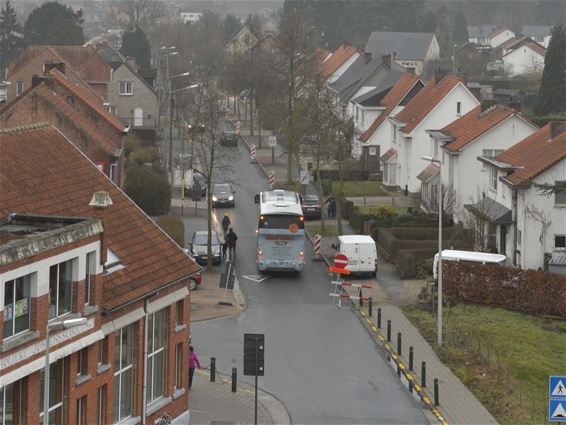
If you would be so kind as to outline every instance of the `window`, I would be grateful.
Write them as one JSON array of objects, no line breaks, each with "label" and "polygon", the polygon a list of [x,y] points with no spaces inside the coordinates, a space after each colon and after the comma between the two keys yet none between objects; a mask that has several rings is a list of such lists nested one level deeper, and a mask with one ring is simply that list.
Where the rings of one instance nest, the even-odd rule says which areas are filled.
[{"label": "window", "polygon": [[67,261],[50,267],[49,284],[49,319],[55,318],[71,311],[72,293],[72,260]]},{"label": "window", "polygon": [[3,334],[4,338],[16,335],[29,329],[30,321],[30,307],[29,303],[30,295],[30,275],[28,275],[9,281],[5,282],[4,301],[4,312]]},{"label": "window", "polygon": [[85,395],[77,400],[76,423],[78,425],[86,425],[86,417],[87,399]]},{"label": "window", "polygon": [[490,189],[497,191],[497,169],[494,167],[489,167],[489,171]]},{"label": "window", "polygon": [[77,363],[77,376],[89,374],[88,373],[88,347],[87,347],[78,351],[77,356],[78,356]]},{"label": "window", "polygon": [[393,141],[395,144],[397,140],[397,137],[396,126],[392,124],[391,123],[392,127],[392,131]]},{"label": "window", "polygon": [[[63,412],[63,402],[65,394],[64,381],[64,358],[49,366],[49,398],[48,423],[58,425],[63,424],[64,417]],[[42,370],[40,384],[40,403],[39,407],[40,411],[40,422],[43,421],[44,383],[45,375],[44,370]]]},{"label": "window", "polygon": [[375,147],[369,147],[369,156],[376,156],[377,154],[377,148]]},{"label": "window", "polygon": [[554,241],[555,249],[566,249],[566,235],[555,235],[554,237]]},{"label": "window", "polygon": [[365,111],[363,108],[361,111],[361,125],[364,126],[365,118]]},{"label": "window", "polygon": [[176,346],[175,355],[175,389],[180,389],[184,386],[182,386],[183,366],[183,344],[179,342]]},{"label": "window", "polygon": [[164,379],[165,339],[166,324],[165,321],[165,308],[149,316],[148,325],[148,347],[147,370],[147,402],[149,403],[163,396],[164,390]]},{"label": "window", "polygon": [[[566,191],[556,191],[555,196],[555,205],[566,205]],[[555,185],[562,187],[566,187],[566,181],[555,181]]]},{"label": "window", "polygon": [[179,300],[176,304],[176,324],[178,325],[182,325],[184,322],[183,318],[184,314],[184,304],[183,300]]},{"label": "window", "polygon": [[121,95],[133,95],[133,87],[134,83],[131,81],[122,81],[118,84],[120,84],[119,93]]},{"label": "window", "polygon": [[494,158],[500,154],[504,152],[504,150],[502,149],[483,149],[482,152],[482,156],[488,158]]},{"label": "window", "polygon": [[24,82],[22,81],[18,81],[16,84],[16,96],[19,96],[24,90]]},{"label": "window", "polygon": [[457,116],[458,115],[462,114],[461,113],[461,102],[457,102],[456,109]]},{"label": "window", "polygon": [[134,372],[133,368],[134,360],[134,324],[118,330],[115,334],[114,387],[113,416],[113,423],[117,423],[131,416],[133,411],[134,383]]},{"label": "window", "polygon": [[518,230],[517,239],[517,245],[520,246],[521,246],[522,237],[522,233],[521,230]]},{"label": "window", "polygon": [[359,118],[359,108],[357,107],[355,107],[355,121],[358,122]]},{"label": "window", "polygon": [[108,363],[107,354],[107,338],[98,341],[98,365],[106,364]]},{"label": "window", "polygon": [[107,386],[105,385],[98,388],[98,401],[97,405],[98,409],[97,416],[97,425],[106,425],[106,408]]},{"label": "window", "polygon": [[0,425],[5,425],[20,424],[24,423],[22,407],[25,406],[25,401],[23,398],[24,392],[24,379],[20,380],[1,388],[0,389]]},{"label": "window", "polygon": [[84,299],[85,305],[91,305],[91,299],[92,285],[94,281],[94,278],[96,266],[96,252],[94,251],[88,253],[86,257],[86,267],[85,286],[85,290]]}]

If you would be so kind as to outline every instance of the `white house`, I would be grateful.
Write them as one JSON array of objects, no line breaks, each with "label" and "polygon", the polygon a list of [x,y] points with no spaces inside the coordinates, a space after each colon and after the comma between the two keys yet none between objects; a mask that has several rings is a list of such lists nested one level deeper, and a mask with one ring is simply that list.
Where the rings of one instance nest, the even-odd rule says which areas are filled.
[{"label": "white house", "polygon": [[527,269],[547,268],[549,263],[563,261],[566,254],[566,194],[559,192],[545,194],[539,185],[549,185],[566,184],[566,126],[564,122],[553,122],[540,129],[494,158],[481,156],[477,158],[484,164],[488,171],[480,175],[488,188],[484,198],[474,204],[465,206],[476,216],[477,228],[484,228],[488,249],[505,254],[519,267]]},{"label": "white house", "polygon": [[427,70],[427,66],[440,58],[440,49],[435,34],[431,33],[393,32],[383,32],[375,31],[370,34],[365,47],[365,52],[371,53],[373,57],[380,57],[384,55],[393,55],[393,61],[402,66],[410,73],[421,75]]},{"label": "white house", "polygon": [[525,25],[521,31],[523,35],[530,38],[545,48],[548,48],[549,43],[550,43],[552,28],[551,26],[539,25]]},{"label": "white house", "polygon": [[470,92],[461,79],[453,76],[443,76],[438,71],[436,76],[429,80],[423,89],[419,91],[403,110],[394,117],[388,119],[392,126],[392,146],[397,152],[397,173],[395,177],[398,186],[408,194],[416,195],[420,194],[421,182],[417,177],[430,163],[421,158],[430,154],[430,137],[426,130],[442,128],[479,105],[477,98]]},{"label": "white house", "polygon": [[520,44],[514,45],[512,50],[508,50],[503,56],[503,63],[505,72],[511,77],[519,75],[532,74],[537,74],[541,73],[544,67],[544,62],[546,51],[546,49],[537,43],[525,37]]},{"label": "white house", "polygon": [[202,13],[196,12],[181,12],[180,15],[182,20],[184,24],[191,23],[195,23],[199,21],[202,16]]},{"label": "white house", "polygon": [[[415,74],[403,74],[397,81],[378,102],[364,113],[365,124],[365,130],[356,138],[355,143],[361,153],[365,169],[371,172],[377,172],[381,167],[379,162],[380,156],[390,148],[391,140],[391,125],[387,121],[387,117],[393,116],[405,107],[403,106],[425,85]],[[395,182],[390,182],[385,182],[391,186],[395,186]]]},{"label": "white house", "polygon": [[488,36],[489,45],[494,48],[502,44],[511,39],[515,38],[515,33],[507,28],[504,27],[497,30]]},{"label": "white house", "polygon": [[343,43],[322,62],[322,75],[326,80],[326,84],[331,84],[343,75],[346,71],[361,55],[360,51],[356,48],[346,43]]},{"label": "white house", "polygon": [[515,33],[506,27],[500,27],[493,25],[480,25],[476,26],[467,26],[468,34],[468,41],[476,45],[494,48],[499,46],[509,40],[515,38]]},{"label": "white house", "polygon": [[[477,161],[478,156],[489,157],[494,157],[498,155],[536,131],[537,127],[513,109],[499,105],[484,104],[473,109],[469,112],[442,129],[427,131],[431,137],[430,149],[428,156],[441,160],[442,168],[441,176],[442,180],[444,209],[453,215],[454,221],[465,224],[468,217],[463,205],[479,201],[488,189],[477,182],[480,176],[487,171],[485,167]],[[433,182],[437,187],[439,179],[433,181],[422,181],[421,206],[425,211],[436,212],[438,207],[438,188],[431,187]]]}]

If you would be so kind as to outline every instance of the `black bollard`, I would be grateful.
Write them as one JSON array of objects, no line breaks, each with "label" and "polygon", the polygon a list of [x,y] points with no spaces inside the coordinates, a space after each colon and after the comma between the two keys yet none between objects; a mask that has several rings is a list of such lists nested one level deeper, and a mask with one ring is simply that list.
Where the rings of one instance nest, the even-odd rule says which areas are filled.
[{"label": "black bollard", "polygon": [[381,329],[381,308],[378,308],[377,315],[377,328],[380,329]]},{"label": "black bollard", "polygon": [[391,320],[388,320],[387,323],[387,342],[391,342]]},{"label": "black bollard", "polygon": [[215,357],[211,357],[210,366],[210,382],[215,382],[216,366],[216,361]]},{"label": "black bollard", "polygon": [[437,378],[435,378],[434,381],[434,404],[435,406],[439,406],[439,383]]},{"label": "black bollard", "polygon": [[359,291],[359,307],[363,307],[363,296],[362,289],[360,286]]},{"label": "black bollard", "polygon": [[237,390],[237,369],[238,368],[234,367],[232,369],[232,378],[231,387],[231,391],[235,393]]},{"label": "black bollard", "polygon": [[372,301],[372,297],[369,297],[368,304],[368,314],[370,318],[373,316],[373,310]]},{"label": "black bollard", "polygon": [[412,346],[409,349],[409,371],[413,371],[414,352],[414,350]]},{"label": "black bollard", "polygon": [[424,360],[421,365],[421,387],[425,388],[426,386],[426,363]]},{"label": "black bollard", "polygon": [[397,353],[400,357],[402,354],[402,336],[401,332],[398,332],[397,335]]}]

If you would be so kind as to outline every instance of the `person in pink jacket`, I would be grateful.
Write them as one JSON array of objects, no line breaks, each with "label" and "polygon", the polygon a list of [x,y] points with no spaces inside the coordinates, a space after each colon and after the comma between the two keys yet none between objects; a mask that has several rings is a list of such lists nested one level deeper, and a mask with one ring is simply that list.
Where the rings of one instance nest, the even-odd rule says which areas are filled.
[{"label": "person in pink jacket", "polygon": [[189,388],[193,387],[192,386],[193,376],[194,375],[195,367],[201,368],[201,365],[198,357],[192,346],[190,346],[189,349],[190,350],[189,357]]}]

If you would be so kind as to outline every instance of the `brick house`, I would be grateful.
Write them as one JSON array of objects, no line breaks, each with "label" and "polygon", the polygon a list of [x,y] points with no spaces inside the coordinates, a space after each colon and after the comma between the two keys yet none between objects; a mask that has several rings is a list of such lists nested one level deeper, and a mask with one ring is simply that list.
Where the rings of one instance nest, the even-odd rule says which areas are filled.
[{"label": "brick house", "polygon": [[91,96],[86,89],[79,85],[74,83],[71,78],[54,68],[50,70],[43,77],[33,77],[33,85],[0,109],[0,127],[7,128],[31,124],[44,121],[52,123],[106,174],[119,186],[123,186],[124,176],[124,158],[123,141],[128,129],[125,124],[114,115],[108,112],[102,104]]},{"label": "brick house", "polygon": [[42,416],[42,378],[45,361],[45,340],[48,323],[84,316],[87,323],[72,329],[50,331],[50,424],[135,423],[152,423],[166,412],[182,423],[187,423],[190,415],[188,394],[189,278],[200,268],[117,187],[100,173],[92,163],[52,125],[43,123],[24,127],[0,130],[0,163],[10,165],[0,168],[0,292],[3,296],[1,307],[0,396],[4,408],[0,414],[0,422],[10,419],[15,423],[39,423]]},{"label": "brick house", "polygon": [[106,100],[108,96],[108,85],[110,81],[112,72],[111,68],[100,56],[92,46],[29,46],[6,68],[6,80],[11,83],[8,87],[8,101],[12,100],[31,86],[33,77],[37,75],[43,75],[47,67],[56,65],[67,70],[66,74],[75,83],[90,89],[93,95],[97,96],[101,102]]}]

